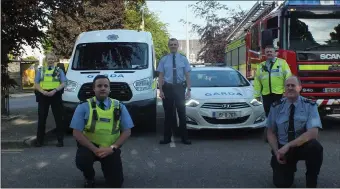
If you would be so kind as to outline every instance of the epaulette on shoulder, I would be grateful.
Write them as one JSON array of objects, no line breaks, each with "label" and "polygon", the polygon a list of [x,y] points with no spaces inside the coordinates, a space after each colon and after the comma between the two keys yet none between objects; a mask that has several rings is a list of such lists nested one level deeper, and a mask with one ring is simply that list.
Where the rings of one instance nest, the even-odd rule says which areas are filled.
[{"label": "epaulette on shoulder", "polygon": [[82,104],[88,102],[86,101],[79,101],[79,104]]},{"label": "epaulette on shoulder", "polygon": [[272,107],[276,107],[278,105],[282,104],[285,100],[286,99],[282,98],[279,100],[275,101],[272,103]]},{"label": "epaulette on shoulder", "polygon": [[316,105],[316,102],[310,99],[305,98],[303,101],[306,103],[308,103],[312,105]]}]

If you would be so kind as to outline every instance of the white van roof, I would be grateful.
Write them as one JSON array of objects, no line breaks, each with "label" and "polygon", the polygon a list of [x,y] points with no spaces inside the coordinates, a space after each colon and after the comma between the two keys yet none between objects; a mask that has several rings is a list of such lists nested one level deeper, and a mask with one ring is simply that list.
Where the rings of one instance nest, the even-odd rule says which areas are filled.
[{"label": "white van roof", "polygon": [[132,30],[116,29],[112,30],[98,30],[86,32],[81,33],[78,37],[76,41],[76,44],[83,43],[89,43],[108,42],[132,42],[151,43],[152,45],[152,37],[150,32]]}]

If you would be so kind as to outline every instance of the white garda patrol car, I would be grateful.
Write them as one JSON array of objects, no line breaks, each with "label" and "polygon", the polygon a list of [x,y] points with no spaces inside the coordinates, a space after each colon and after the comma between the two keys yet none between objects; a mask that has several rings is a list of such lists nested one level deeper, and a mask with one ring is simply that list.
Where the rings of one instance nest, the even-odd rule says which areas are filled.
[{"label": "white garda patrol car", "polygon": [[266,119],[264,109],[262,103],[253,98],[254,88],[247,79],[243,77],[241,73],[234,69],[229,67],[200,67],[198,68],[192,68],[191,77],[191,98],[186,101],[187,129],[228,129],[251,128],[260,128],[265,127],[265,123]]},{"label": "white garda patrol car", "polygon": [[110,80],[110,97],[118,100],[125,104],[135,124],[135,129],[147,129],[156,130],[156,117],[157,95],[156,81],[157,73],[155,70],[156,63],[154,47],[152,36],[150,32],[141,32],[130,30],[100,30],[81,33],[76,41],[66,76],[68,80],[62,97],[64,109],[65,122],[68,126],[76,107],[80,102],[94,96],[92,85],[94,77],[99,74],[108,76]]}]

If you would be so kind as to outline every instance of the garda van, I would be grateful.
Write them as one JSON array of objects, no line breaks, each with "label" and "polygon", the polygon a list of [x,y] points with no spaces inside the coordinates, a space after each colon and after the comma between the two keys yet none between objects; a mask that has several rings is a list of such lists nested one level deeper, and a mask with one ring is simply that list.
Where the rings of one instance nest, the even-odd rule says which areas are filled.
[{"label": "garda van", "polygon": [[92,85],[94,77],[99,74],[108,76],[110,80],[110,93],[109,97],[119,100],[126,106],[135,124],[136,129],[141,129],[156,130],[156,124],[157,89],[156,80],[157,78],[155,52],[152,36],[150,32],[127,30],[100,30],[81,33],[77,39],[72,54],[66,76],[68,80],[62,97],[64,109],[64,116],[65,124],[69,125],[76,107],[82,101],[94,96]]}]

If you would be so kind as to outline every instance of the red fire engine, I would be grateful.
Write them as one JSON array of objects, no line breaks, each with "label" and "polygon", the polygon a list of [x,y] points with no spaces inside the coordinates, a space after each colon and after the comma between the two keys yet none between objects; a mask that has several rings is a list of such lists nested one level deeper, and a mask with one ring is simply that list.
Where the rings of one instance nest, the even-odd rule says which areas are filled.
[{"label": "red fire engine", "polygon": [[265,61],[264,48],[266,45],[271,44],[276,48],[278,57],[286,60],[293,74],[299,77],[302,83],[302,87],[301,95],[312,100],[316,101],[319,107],[320,115],[332,114],[336,114],[340,113],[340,0],[325,1],[317,0],[300,0],[290,1],[267,1],[257,2],[247,14],[243,20],[228,37],[228,43],[226,50],[225,62],[227,66],[231,66],[237,69],[251,81],[254,79],[256,64]]}]

